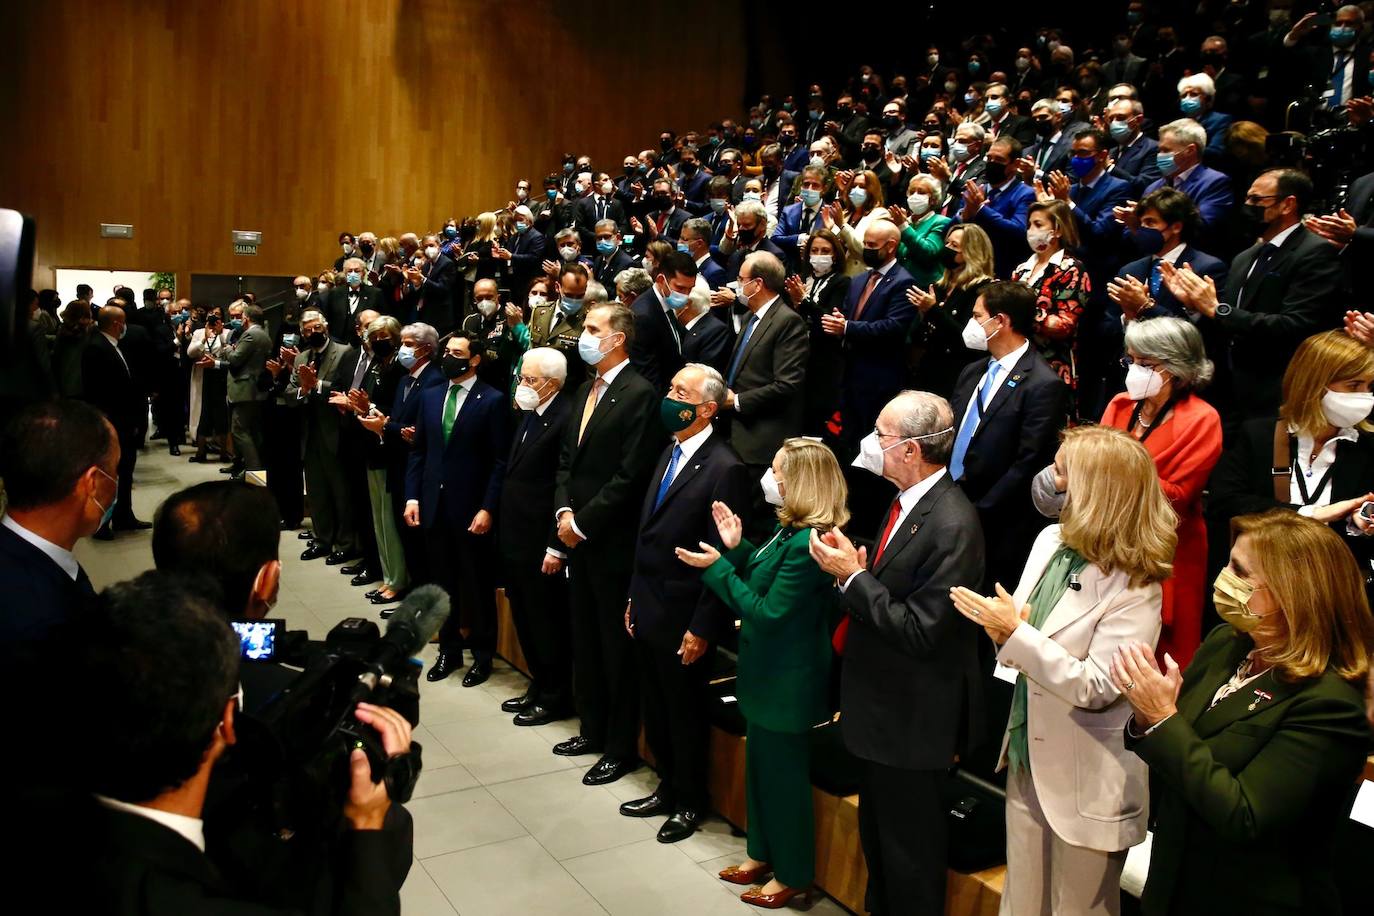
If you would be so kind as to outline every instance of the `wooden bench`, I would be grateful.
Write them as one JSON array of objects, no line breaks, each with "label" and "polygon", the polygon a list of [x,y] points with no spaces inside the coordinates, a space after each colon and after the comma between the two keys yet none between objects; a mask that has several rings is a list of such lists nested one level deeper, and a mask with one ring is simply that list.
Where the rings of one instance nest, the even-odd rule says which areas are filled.
[{"label": "wooden bench", "polygon": [[[867,872],[859,838],[857,795],[843,797],[813,788],[816,844],[816,883],[826,893],[853,913],[862,913]],[[745,738],[712,727],[710,755],[710,792],[716,812],[741,831],[747,828],[744,770],[745,764]],[[950,870],[945,916],[997,916],[1005,870],[1004,865],[970,874]],[[516,669],[528,672],[503,591],[498,593],[498,627],[497,652]],[[645,760],[650,759],[645,747]]]}]

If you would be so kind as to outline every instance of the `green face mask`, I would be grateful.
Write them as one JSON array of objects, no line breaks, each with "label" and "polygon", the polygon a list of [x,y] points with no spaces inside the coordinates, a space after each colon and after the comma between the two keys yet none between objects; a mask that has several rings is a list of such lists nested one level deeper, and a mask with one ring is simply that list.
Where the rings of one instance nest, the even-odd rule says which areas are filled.
[{"label": "green face mask", "polygon": [[683,430],[692,425],[697,420],[697,410],[700,405],[687,403],[666,397],[662,401],[660,407],[660,417],[662,424],[667,431],[674,434]]},{"label": "green face mask", "polygon": [[1251,613],[1248,604],[1257,588],[1238,576],[1228,566],[1220,572],[1214,584],[1214,604],[1220,617],[1240,633],[1252,633],[1267,616]]}]

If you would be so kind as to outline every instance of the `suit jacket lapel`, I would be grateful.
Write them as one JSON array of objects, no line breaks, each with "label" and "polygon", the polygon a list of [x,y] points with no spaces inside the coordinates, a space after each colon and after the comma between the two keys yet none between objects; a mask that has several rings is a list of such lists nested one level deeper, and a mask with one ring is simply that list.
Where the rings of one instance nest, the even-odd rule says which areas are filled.
[{"label": "suit jacket lapel", "polygon": [[1089,565],[1084,570],[1079,583],[1079,589],[1067,588],[1040,628],[1043,634],[1051,636],[1092,611],[1103,599],[1103,593],[1106,579],[1096,567]]},{"label": "suit jacket lapel", "polygon": [[[445,445],[445,450],[453,447],[460,437],[458,433],[464,422],[464,418],[474,410],[473,403],[482,400],[482,394],[474,380],[473,388],[468,391],[459,407],[454,420],[453,429],[448,441]],[[442,436],[442,422],[443,404],[447,397],[448,388],[446,386],[444,398],[440,399],[440,433]]]},{"label": "suit jacket lapel", "polygon": [[1215,706],[1210,706],[1214,694],[1233,675],[1242,661],[1253,646],[1248,639],[1236,638],[1228,652],[1218,655],[1180,711],[1189,715],[1199,736],[1204,739],[1216,734],[1234,723],[1261,712],[1306,686],[1306,682],[1284,682],[1277,679],[1272,668],[1242,686],[1235,692],[1219,701]]},{"label": "suit jacket lapel", "polygon": [[926,517],[946,490],[954,485],[947,473],[929,489],[909,512],[898,520],[896,528],[888,545],[884,548],[877,564],[873,566],[872,573],[877,575],[909,544],[918,532]]},{"label": "suit jacket lapel", "polygon": [[[745,345],[741,359],[739,371],[743,371],[749,355],[766,331],[769,324],[773,319],[776,311],[782,301],[780,297],[770,307],[754,329]],[[740,333],[742,338],[743,332],[743,326]],[[747,326],[748,319],[745,320]]]},{"label": "suit jacket lapel", "polygon": [[[719,434],[714,431],[691,457],[680,465],[660,505],[651,511],[650,518],[665,507],[683,487],[687,481],[695,476],[716,446]],[[653,480],[653,486],[655,494],[671,457],[671,450],[668,450],[666,456]]]},{"label": "suit jacket lapel", "polygon": [[[1010,400],[1017,388],[1029,374],[1034,363],[1034,342],[1030,346],[1011,372],[1000,384],[992,400],[983,410],[982,417],[974,434],[975,439],[982,431],[988,418],[1001,408],[1006,401]],[[977,385],[976,383],[971,397],[977,397]]]},{"label": "suit jacket lapel", "polygon": [[625,381],[625,373],[632,370],[627,364],[616,376],[601,396],[595,407],[582,436],[583,442],[600,423],[605,416],[612,411]]}]

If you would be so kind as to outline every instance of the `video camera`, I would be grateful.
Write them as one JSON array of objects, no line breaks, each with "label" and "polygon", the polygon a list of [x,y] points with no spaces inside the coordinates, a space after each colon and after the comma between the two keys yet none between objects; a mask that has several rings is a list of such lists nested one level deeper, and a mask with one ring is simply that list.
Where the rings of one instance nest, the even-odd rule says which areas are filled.
[{"label": "video camera", "polygon": [[414,726],[419,720],[418,662],[413,657],[427,644],[449,614],[449,598],[442,588],[431,585],[415,589],[390,618],[384,635],[373,621],[350,617],[334,627],[319,648],[309,652],[304,671],[256,716],[262,735],[258,736],[255,767],[258,772],[303,774],[328,794],[339,797],[333,790],[346,791],[349,769],[346,762],[352,750],[360,747],[368,756],[374,781],[385,781],[390,799],[402,803],[409,800],[421,768],[420,745],[414,743],[410,754],[389,758],[376,730],[356,719],[357,702],[390,707]]}]

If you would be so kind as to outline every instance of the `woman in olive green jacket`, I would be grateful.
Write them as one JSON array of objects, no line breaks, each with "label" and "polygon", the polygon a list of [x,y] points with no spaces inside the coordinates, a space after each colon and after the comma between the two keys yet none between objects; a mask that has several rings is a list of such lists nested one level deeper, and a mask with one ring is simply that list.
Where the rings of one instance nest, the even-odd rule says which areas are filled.
[{"label": "woman in olive green jacket", "polygon": [[779,526],[760,549],[742,539],[740,518],[719,501],[712,508],[726,554],[722,555],[703,542],[699,553],[677,548],[682,561],[705,569],[702,581],[738,614],[741,622],[736,696],[747,725],[746,774],[748,829],[748,860],[719,873],[724,880],[752,886],[772,872],[773,880],[742,893],[742,901],[766,908],[780,908],[793,896],[809,889],[814,878],[814,829],[809,764],[809,731],[827,717],[826,694],[831,656],[828,613],[833,602],[834,580],[819,569],[809,552],[809,528],[827,531],[848,521],[846,485],[838,463],[828,448],[816,441],[798,438],[786,440],[761,482],[766,499],[777,508]]},{"label": "woman in olive green jacket", "polygon": [[1340,904],[1332,870],[1334,836],[1346,817],[1370,741],[1361,688],[1374,650],[1374,627],[1359,568],[1348,548],[1329,527],[1285,509],[1235,518],[1230,563],[1215,581],[1214,601],[1225,623],[1207,637],[1183,676],[1167,653],[1162,673],[1147,646],[1122,648],[1113,661],[1113,681],[1134,708],[1126,727],[1126,743],[1150,766],[1155,832],[1141,912],[1149,916],[1169,914],[1286,914],[1339,914]]}]

